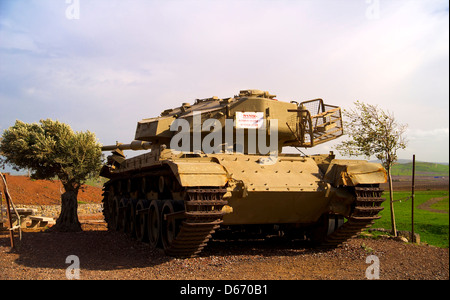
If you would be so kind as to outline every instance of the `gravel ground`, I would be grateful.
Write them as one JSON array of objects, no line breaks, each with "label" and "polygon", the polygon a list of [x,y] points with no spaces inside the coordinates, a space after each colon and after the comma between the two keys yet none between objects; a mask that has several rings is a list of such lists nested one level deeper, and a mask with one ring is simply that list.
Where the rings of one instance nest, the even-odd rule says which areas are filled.
[{"label": "gravel ground", "polygon": [[185,259],[178,259],[165,256],[161,250],[151,250],[148,245],[135,241],[121,233],[107,231],[104,223],[87,223],[82,220],[84,231],[79,233],[35,232],[24,232],[22,241],[18,241],[16,236],[17,249],[11,251],[9,247],[9,237],[6,232],[0,232],[0,279],[66,279],[66,270],[73,261],[66,262],[68,255],[75,255],[79,258],[80,266],[79,279],[125,279],[192,280],[274,280],[313,279],[366,279],[366,268],[376,266],[374,261],[365,262],[369,255],[375,255],[379,260],[379,279],[449,279],[449,250],[430,246],[409,244],[388,239],[370,239],[356,238],[349,241],[344,247],[328,251],[323,251],[309,248],[302,242],[292,242],[280,239],[245,241],[211,241],[200,257]]},{"label": "gravel ground", "polygon": [[[61,210],[61,204],[55,205],[27,205],[19,204],[15,206],[18,208],[25,208],[34,209],[35,211],[34,215],[39,216],[48,217],[52,217],[56,219],[59,215]],[[89,203],[85,204],[78,204],[78,216],[102,213],[102,204],[98,203]]]},{"label": "gravel ground", "polygon": [[[366,271],[374,268],[379,262],[379,278],[383,280],[393,279],[398,280],[449,279],[449,250],[425,245],[415,245],[389,239],[369,239],[357,238],[349,240],[343,247],[328,251],[313,249],[303,242],[292,242],[280,239],[243,241],[211,241],[198,258],[178,259],[165,256],[161,250],[151,250],[148,245],[135,241],[121,233],[107,231],[106,226],[102,221],[100,198],[101,189],[97,189],[94,203],[79,205],[78,212],[84,231],[76,233],[38,232],[23,232],[22,242],[16,237],[16,249],[11,251],[8,232],[0,232],[0,279],[20,279],[67,280],[66,271],[77,264],[68,256],[75,255],[79,262],[79,279],[85,280],[112,279],[189,280],[190,285],[208,285],[202,280],[275,280],[267,284],[272,285],[280,280],[329,279],[338,280],[353,279],[362,280],[366,279]],[[44,194],[57,188],[49,182],[33,182],[29,180],[13,186],[18,188],[15,204],[19,207],[25,204],[37,210],[36,215],[57,217],[60,209],[59,195]],[[20,197],[22,189],[26,186],[32,187],[31,183],[44,185],[36,193],[26,192],[34,197]],[[180,284],[185,285],[185,281],[177,281],[174,288],[164,283],[165,292],[180,295]],[[272,295],[282,292],[286,295],[285,285],[270,290]],[[288,292],[300,289],[297,284],[288,284]],[[151,288],[160,288],[161,280],[151,284]]]}]

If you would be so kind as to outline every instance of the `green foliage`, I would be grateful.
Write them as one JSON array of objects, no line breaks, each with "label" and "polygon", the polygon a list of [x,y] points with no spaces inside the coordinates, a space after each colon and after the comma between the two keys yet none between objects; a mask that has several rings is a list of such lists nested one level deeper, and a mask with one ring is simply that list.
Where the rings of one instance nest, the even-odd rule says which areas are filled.
[{"label": "green foliage", "polygon": [[84,182],[87,178],[99,172],[102,158],[101,147],[94,134],[88,131],[84,132],[74,132],[69,125],[56,121],[46,119],[36,123],[30,124],[17,120],[15,125],[4,131],[0,143],[0,152],[3,158],[0,158],[0,163],[12,165],[16,170],[21,169],[29,169],[32,173],[32,178],[39,179],[50,179],[56,176],[61,180],[65,188],[70,187],[77,190]]},{"label": "green foliage", "polygon": [[[417,162],[416,160],[415,173],[416,176],[449,176],[449,165],[445,165],[441,164],[425,162]],[[412,176],[412,161],[411,163],[395,164],[392,167],[392,175],[403,176]]]},{"label": "green foliage", "polygon": [[375,105],[366,104],[356,100],[354,109],[343,111],[344,118],[344,128],[350,139],[340,143],[336,148],[343,156],[357,156],[362,155],[369,158],[373,155],[377,157],[382,162],[386,169],[390,168],[391,164],[397,160],[397,150],[406,148],[406,142],[403,136],[407,126],[397,124],[393,115],[380,109]]},{"label": "green foliage", "polygon": [[[418,208],[422,204],[433,198],[445,198],[437,204],[437,207],[433,206],[433,208],[443,210],[448,212],[449,198],[449,191],[416,191],[414,202],[414,222],[415,232],[420,234],[421,241],[436,246],[449,248],[449,217],[448,213],[438,213]],[[411,200],[408,200],[394,203],[397,229],[411,231]],[[389,229],[391,225],[389,217],[390,213],[389,200],[390,202],[389,194],[383,194],[386,200],[383,204],[384,210],[381,212],[382,218],[374,222],[373,228],[379,227]],[[411,194],[410,192],[394,192],[394,199],[407,199]]]},{"label": "green foliage", "polygon": [[102,188],[104,185],[109,179],[104,177],[98,176],[98,174],[96,174],[96,176],[91,177],[87,178],[87,179],[84,184],[87,185],[95,187]]}]

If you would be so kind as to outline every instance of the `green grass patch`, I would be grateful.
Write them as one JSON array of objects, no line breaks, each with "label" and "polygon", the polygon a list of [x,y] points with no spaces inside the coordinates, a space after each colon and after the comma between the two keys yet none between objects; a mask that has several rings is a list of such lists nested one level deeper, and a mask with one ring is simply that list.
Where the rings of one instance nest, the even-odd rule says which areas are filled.
[{"label": "green grass patch", "polygon": [[[415,176],[449,176],[449,165],[440,164],[436,163],[422,162],[416,162],[415,171]],[[408,163],[400,164],[398,163],[393,165],[392,170],[392,176],[412,176],[412,162]]]},{"label": "green grass patch", "polygon": [[[416,233],[420,234],[421,242],[425,242],[431,245],[445,248],[449,248],[449,217],[448,213],[439,213],[417,208],[418,206],[433,198],[438,198],[445,197],[443,200],[431,207],[449,212],[449,191],[416,191],[414,203],[414,229]],[[404,230],[411,231],[411,199],[394,202],[394,210],[397,230]],[[390,200],[388,190],[382,195],[387,199],[382,205],[385,209],[379,214],[383,215],[381,219],[375,221],[373,228],[382,228],[391,229],[390,210],[389,204]],[[404,199],[410,196],[411,192],[394,192],[394,201],[400,199]]]},{"label": "green grass patch", "polygon": [[108,179],[100,176],[96,177],[94,177],[88,178],[84,184],[91,186],[96,187],[102,188],[104,183],[108,181]]},{"label": "green grass patch", "polygon": [[432,205],[431,206],[432,209],[438,209],[436,210],[447,211],[445,212],[449,213],[449,197],[447,197],[445,198],[437,203],[436,203]]}]

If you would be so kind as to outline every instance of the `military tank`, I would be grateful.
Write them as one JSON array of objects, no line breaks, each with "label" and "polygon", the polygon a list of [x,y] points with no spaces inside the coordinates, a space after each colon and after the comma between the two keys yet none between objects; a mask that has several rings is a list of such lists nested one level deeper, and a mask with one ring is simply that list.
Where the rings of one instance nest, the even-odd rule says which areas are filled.
[{"label": "military tank", "polygon": [[[221,99],[217,97],[196,100],[194,104],[183,103],[180,107],[164,110],[159,117],[144,119],[138,122],[134,141],[128,144],[117,144],[103,147],[102,151],[111,151],[100,175],[109,179],[104,185],[103,213],[109,229],[122,231],[153,247],[161,247],[169,256],[188,257],[198,255],[213,236],[222,233],[229,237],[243,233],[263,235],[282,234],[289,238],[303,238],[320,247],[336,247],[372,224],[379,217],[382,202],[380,184],[386,182],[386,172],[380,164],[359,160],[336,159],[334,153],[311,155],[300,153],[282,153],[283,147],[308,148],[336,139],[343,134],[341,108],[327,104],[320,98],[299,103],[278,101],[270,92],[255,90],[242,90],[235,96]],[[123,150],[148,150],[131,158],[125,157]]]}]

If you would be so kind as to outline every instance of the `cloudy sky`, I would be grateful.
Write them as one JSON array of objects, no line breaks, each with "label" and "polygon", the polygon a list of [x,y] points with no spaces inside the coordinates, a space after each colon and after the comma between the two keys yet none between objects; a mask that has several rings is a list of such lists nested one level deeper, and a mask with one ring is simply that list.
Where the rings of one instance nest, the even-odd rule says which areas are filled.
[{"label": "cloudy sky", "polygon": [[[241,89],[259,89],[269,91],[283,101],[301,101],[321,97],[328,103],[351,109],[355,100],[374,104],[393,113],[399,123],[408,124],[408,148],[398,153],[400,158],[411,159],[414,153],[419,161],[449,162],[449,5],[447,0],[314,0],[153,0],[0,0],[0,132],[12,125],[17,119],[27,122],[36,122],[46,117],[69,123],[77,131],[91,130],[102,144],[133,141],[137,120],[157,116],[165,109],[215,95],[221,98],[237,95]],[[333,142],[305,151],[309,154],[332,151]]]}]

